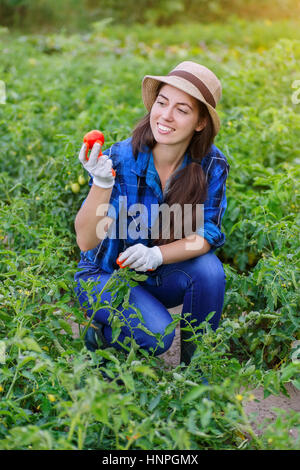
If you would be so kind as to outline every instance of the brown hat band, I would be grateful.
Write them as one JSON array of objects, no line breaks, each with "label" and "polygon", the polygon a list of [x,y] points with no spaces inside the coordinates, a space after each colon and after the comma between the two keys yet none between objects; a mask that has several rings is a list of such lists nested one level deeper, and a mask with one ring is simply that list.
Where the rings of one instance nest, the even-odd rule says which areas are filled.
[{"label": "brown hat band", "polygon": [[216,108],[216,104],[213,96],[209,90],[206,86],[201,80],[191,73],[181,70],[177,70],[172,72],[171,72],[167,75],[170,76],[177,76],[185,79],[193,84],[200,92],[208,103],[214,108]]}]

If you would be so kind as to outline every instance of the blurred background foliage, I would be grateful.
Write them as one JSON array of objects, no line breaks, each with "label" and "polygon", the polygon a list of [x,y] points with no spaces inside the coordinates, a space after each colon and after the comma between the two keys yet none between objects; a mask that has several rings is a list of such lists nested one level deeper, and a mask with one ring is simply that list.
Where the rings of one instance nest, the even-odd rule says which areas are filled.
[{"label": "blurred background foliage", "polygon": [[124,1],[114,0],[0,0],[0,24],[7,27],[32,31],[55,31],[63,29],[67,31],[86,30],[91,23],[103,20],[105,18],[111,18],[113,22],[129,25],[136,23],[162,25],[170,25],[176,23],[192,21],[198,21],[202,23],[214,21],[223,21],[232,16],[250,19],[268,18],[273,20],[300,17],[300,1],[290,0],[215,0],[211,1],[201,0],[128,0]]}]

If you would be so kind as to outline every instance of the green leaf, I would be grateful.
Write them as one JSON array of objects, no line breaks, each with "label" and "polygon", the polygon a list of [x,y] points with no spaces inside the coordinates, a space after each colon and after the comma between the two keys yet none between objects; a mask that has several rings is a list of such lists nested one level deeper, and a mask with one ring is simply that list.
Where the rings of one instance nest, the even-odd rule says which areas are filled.
[{"label": "green leaf", "polygon": [[26,364],[31,361],[35,361],[36,359],[36,357],[34,356],[27,356],[24,358],[19,362],[18,363],[18,368],[20,368],[24,366]]},{"label": "green leaf", "polygon": [[66,321],[62,319],[58,319],[60,325],[66,332],[67,333],[71,335],[73,335],[73,333],[71,325]]},{"label": "green leaf", "polygon": [[157,407],[161,400],[161,392],[159,392],[150,402],[148,408],[150,412],[154,410]]},{"label": "green leaf", "polygon": [[38,352],[42,352],[42,351],[40,347],[36,341],[32,337],[26,336],[28,337],[23,338],[22,341],[25,347],[30,350]]},{"label": "green leaf", "polygon": [[154,379],[154,380],[158,380],[158,378],[156,374],[153,370],[153,369],[146,365],[134,365],[133,367],[133,371],[139,373],[144,374],[142,375],[148,376]]},{"label": "green leaf", "polygon": [[193,387],[183,398],[183,402],[184,404],[194,400],[198,398],[202,395],[207,391],[207,386],[203,385],[198,385],[200,386]]},{"label": "green leaf", "polygon": [[112,338],[111,342],[113,343],[118,340],[119,336],[121,332],[121,327],[113,327],[112,330]]},{"label": "green leaf", "polygon": [[299,390],[300,390],[300,379],[295,379],[291,381],[291,382],[296,389]]}]

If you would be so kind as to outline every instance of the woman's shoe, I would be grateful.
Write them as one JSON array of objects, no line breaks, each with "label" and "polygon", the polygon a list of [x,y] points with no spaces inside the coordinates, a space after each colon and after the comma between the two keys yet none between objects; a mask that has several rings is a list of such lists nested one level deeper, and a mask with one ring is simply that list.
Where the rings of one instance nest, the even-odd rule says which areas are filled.
[{"label": "woman's shoe", "polygon": [[93,352],[100,348],[104,349],[108,347],[109,347],[109,345],[104,335],[103,328],[104,330],[104,324],[96,323],[98,322],[93,321],[91,325],[88,329],[84,339],[85,341],[85,345],[88,350]]},{"label": "woman's shoe", "polygon": [[181,329],[180,342],[180,348],[181,346],[180,355],[180,363],[184,363],[185,365],[189,365],[191,361],[193,355],[196,349],[196,347],[195,343],[191,341],[186,341],[192,336],[193,332],[187,331]]},{"label": "woman's shoe", "polygon": [[[89,351],[93,352],[100,348],[103,349],[110,347],[110,345],[104,336],[103,328],[104,330],[104,324],[96,323],[98,322],[93,321],[91,326],[89,327],[85,336],[85,346]],[[104,379],[111,383],[114,380],[106,374],[106,372],[100,369],[100,366],[97,366],[99,369]],[[105,366],[108,360],[102,357],[101,367]],[[121,379],[117,379],[116,382],[119,385],[125,385]]]}]

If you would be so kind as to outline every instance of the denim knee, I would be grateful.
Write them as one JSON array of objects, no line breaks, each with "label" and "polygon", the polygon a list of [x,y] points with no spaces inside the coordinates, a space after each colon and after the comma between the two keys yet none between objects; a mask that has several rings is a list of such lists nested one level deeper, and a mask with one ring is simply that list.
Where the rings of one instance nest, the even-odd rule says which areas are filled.
[{"label": "denim knee", "polygon": [[189,273],[193,278],[202,281],[206,280],[215,285],[216,285],[220,282],[223,283],[225,279],[225,274],[223,266],[221,262],[217,256],[214,253],[210,252],[206,254],[195,258],[191,264],[191,269]]}]

